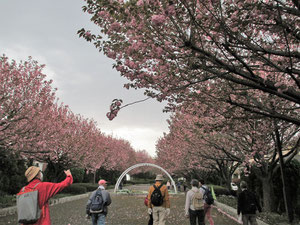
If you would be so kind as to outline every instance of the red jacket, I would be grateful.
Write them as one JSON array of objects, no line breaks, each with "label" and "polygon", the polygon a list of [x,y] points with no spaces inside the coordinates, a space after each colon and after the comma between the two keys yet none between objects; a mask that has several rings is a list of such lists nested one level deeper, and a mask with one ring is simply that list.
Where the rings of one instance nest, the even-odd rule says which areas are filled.
[{"label": "red jacket", "polygon": [[73,182],[73,177],[71,176],[67,176],[65,180],[59,183],[42,182],[38,179],[35,179],[30,182],[25,188],[26,190],[26,187],[32,188],[39,182],[40,182],[35,189],[39,190],[38,200],[39,198],[39,206],[41,210],[41,216],[39,220],[33,225],[51,225],[49,206],[48,200],[66,187],[72,184]]}]

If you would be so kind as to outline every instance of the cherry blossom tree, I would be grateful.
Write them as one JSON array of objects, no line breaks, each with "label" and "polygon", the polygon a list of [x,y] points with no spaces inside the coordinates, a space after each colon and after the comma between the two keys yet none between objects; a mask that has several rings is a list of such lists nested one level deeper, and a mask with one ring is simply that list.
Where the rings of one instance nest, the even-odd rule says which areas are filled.
[{"label": "cherry blossom tree", "polygon": [[0,147],[22,154],[20,155],[27,159],[33,159],[54,164],[62,164],[67,167],[74,167],[79,166],[91,171],[95,171],[100,168],[104,168],[107,170],[115,170],[120,172],[132,165],[138,160],[152,161],[144,154],[136,153],[128,141],[105,135],[100,129],[94,120],[85,118],[79,114],[74,114],[66,104],[59,103],[55,95],[55,88],[51,87],[52,80],[48,81],[42,71],[44,67],[40,65],[35,61],[30,58],[27,61],[18,63],[3,56],[0,59]]},{"label": "cherry blossom tree", "polygon": [[[169,128],[170,132],[160,139],[157,146],[157,153],[159,162],[166,167],[170,167],[175,171],[187,169],[191,170],[195,164],[194,159],[202,168],[209,168],[225,172],[221,177],[230,182],[232,173],[240,165],[247,170],[251,168],[262,182],[263,190],[264,206],[267,210],[271,210],[273,205],[272,200],[272,194],[273,190],[272,183],[273,174],[280,168],[278,153],[282,153],[286,164],[298,153],[300,139],[298,126],[276,120],[264,118],[258,118],[254,119],[250,117],[246,119],[243,117],[239,118],[237,114],[233,117],[229,119],[227,113],[220,113],[223,107],[212,109],[212,112],[207,113],[207,108],[195,104],[174,115],[171,119]],[[195,116],[194,112],[203,113]],[[202,112],[199,107],[204,110]]]},{"label": "cherry blossom tree", "polygon": [[2,56],[0,59],[0,108],[0,143],[1,147],[6,148],[13,149],[17,151],[24,150],[30,151],[30,146],[26,143],[32,143],[39,134],[40,130],[36,130],[38,123],[41,128],[44,124],[43,123],[49,115],[54,104],[55,96],[55,90],[51,86],[52,81],[45,80],[46,75],[42,73],[43,66],[38,65],[37,62],[29,58],[29,60],[18,64],[14,61],[9,61],[8,57]]},{"label": "cherry blossom tree", "polygon": [[[223,101],[242,108],[247,111],[300,125],[299,114],[300,93],[299,44],[300,37],[299,28],[299,0],[282,1],[278,0],[251,0],[242,1],[238,0],[222,1],[215,0],[195,1],[175,0],[171,1],[163,0],[105,0],[101,1],[87,0],[83,10],[91,15],[91,21],[100,27],[99,34],[93,34],[83,28],[77,32],[88,41],[92,42],[96,48],[115,61],[114,68],[131,82],[125,85],[126,88],[146,88],[145,94],[156,98],[160,101],[168,99],[171,107],[193,97],[194,101],[202,101],[198,97],[203,94],[216,95]],[[261,100],[261,96],[273,98],[275,102],[284,101],[289,103],[290,108],[281,108],[276,106],[264,104]],[[225,97],[222,90],[224,86],[231,91]]]},{"label": "cherry blossom tree", "polygon": [[[196,116],[187,114],[178,113],[172,119],[169,126],[170,132],[169,134],[165,134],[163,138],[160,139],[157,145],[157,157],[160,164],[172,168],[176,173],[180,173],[185,176],[189,174],[193,175],[194,172],[200,170],[217,171],[222,181],[230,188],[231,179],[232,175],[240,164],[244,155],[237,151],[233,153],[232,149],[236,147],[234,144],[236,140],[229,140],[226,136],[213,131],[209,132],[206,127],[206,132],[204,133],[202,128],[198,127],[200,120]],[[232,159],[234,155],[236,158]]]}]

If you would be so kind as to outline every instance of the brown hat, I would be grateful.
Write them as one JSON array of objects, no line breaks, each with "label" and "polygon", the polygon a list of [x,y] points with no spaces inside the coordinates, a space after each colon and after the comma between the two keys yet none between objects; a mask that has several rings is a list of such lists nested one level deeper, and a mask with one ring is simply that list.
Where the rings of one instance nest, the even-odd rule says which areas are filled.
[{"label": "brown hat", "polygon": [[158,181],[163,181],[164,180],[163,175],[159,174],[157,175],[155,180]]},{"label": "brown hat", "polygon": [[26,177],[28,182],[29,182],[36,177],[40,170],[39,167],[33,166],[32,166],[28,168],[25,173],[25,177]]}]

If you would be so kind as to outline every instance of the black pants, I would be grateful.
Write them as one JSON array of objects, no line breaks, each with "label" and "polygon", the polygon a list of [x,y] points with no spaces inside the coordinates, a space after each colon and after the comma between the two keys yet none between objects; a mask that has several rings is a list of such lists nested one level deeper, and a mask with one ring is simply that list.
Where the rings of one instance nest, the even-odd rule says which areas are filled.
[{"label": "black pants", "polygon": [[193,210],[189,209],[190,223],[190,225],[197,225],[196,221],[197,221],[198,218],[198,225],[205,225],[204,219],[204,217],[205,219],[204,210]]},{"label": "black pants", "polygon": [[148,225],[153,225],[153,218],[152,214],[148,215],[151,216],[149,218]]}]

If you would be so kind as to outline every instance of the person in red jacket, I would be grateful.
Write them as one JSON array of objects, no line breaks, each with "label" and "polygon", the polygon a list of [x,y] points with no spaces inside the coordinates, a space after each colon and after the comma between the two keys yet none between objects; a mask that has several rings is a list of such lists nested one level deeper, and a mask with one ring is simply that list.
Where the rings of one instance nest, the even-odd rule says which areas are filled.
[{"label": "person in red jacket", "polygon": [[[40,219],[33,225],[51,225],[49,206],[48,200],[59,192],[73,183],[73,178],[71,173],[69,169],[65,171],[66,176],[65,180],[59,183],[43,182],[42,183],[43,176],[42,171],[38,168],[40,167],[32,166],[27,169],[25,173],[25,177],[27,178],[28,184],[25,188],[33,188],[36,186],[35,190],[38,190],[38,194],[39,206],[41,210],[41,214]],[[39,183],[37,186],[35,184]]]}]

